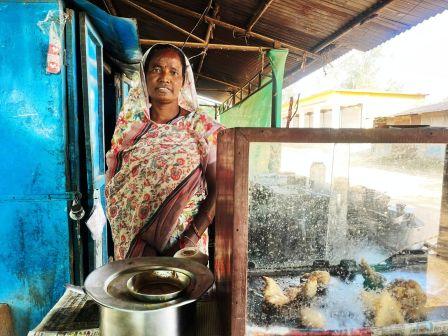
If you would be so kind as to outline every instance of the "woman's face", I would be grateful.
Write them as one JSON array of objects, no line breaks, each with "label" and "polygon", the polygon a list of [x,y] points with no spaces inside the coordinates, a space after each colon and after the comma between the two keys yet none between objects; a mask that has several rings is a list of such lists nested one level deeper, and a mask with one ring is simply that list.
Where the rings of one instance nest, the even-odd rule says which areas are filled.
[{"label": "woman's face", "polygon": [[176,102],[177,104],[179,93],[183,85],[182,68],[182,64],[179,55],[174,50],[166,49],[156,53],[149,62],[148,67],[148,71],[146,74],[146,82],[151,102],[169,103]]}]

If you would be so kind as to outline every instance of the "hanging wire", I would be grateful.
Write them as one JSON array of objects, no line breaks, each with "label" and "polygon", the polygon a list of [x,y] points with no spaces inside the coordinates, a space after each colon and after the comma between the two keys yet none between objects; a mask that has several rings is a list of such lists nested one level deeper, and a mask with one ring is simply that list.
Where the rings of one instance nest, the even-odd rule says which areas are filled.
[{"label": "hanging wire", "polygon": [[185,45],[188,41],[191,35],[200,23],[202,21],[203,17],[207,15],[212,6],[212,0],[210,0],[208,6],[205,8],[200,17],[193,28],[189,33],[181,48],[183,51],[183,49]]},{"label": "hanging wire", "polygon": [[111,14],[112,16],[111,11],[107,4],[105,0],[102,0],[104,5],[107,10],[108,14]]},{"label": "hanging wire", "polygon": [[204,50],[199,53],[195,55],[188,58],[189,60],[190,61],[195,58],[204,54],[206,54],[206,50]]}]

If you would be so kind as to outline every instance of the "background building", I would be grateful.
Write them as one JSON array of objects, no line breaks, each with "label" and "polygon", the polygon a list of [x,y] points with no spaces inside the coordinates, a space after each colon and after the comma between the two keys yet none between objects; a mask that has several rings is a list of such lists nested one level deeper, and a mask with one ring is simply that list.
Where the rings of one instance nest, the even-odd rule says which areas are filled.
[{"label": "background building", "polygon": [[[356,90],[345,90],[334,90],[324,91],[304,98],[300,98],[299,102],[298,111],[291,122],[290,127],[315,128],[372,128],[374,125],[374,120],[379,117],[383,117],[394,116],[399,113],[413,107],[423,104],[426,95],[419,93],[409,93],[387,92]],[[287,112],[290,103],[286,101],[283,105],[283,123],[286,124]]]}]

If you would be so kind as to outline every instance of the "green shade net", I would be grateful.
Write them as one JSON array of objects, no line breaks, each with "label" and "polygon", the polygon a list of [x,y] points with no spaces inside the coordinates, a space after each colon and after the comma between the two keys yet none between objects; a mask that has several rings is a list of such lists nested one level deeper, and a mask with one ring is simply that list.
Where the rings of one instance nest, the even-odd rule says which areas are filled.
[{"label": "green shade net", "polygon": [[[285,63],[288,51],[283,49],[279,50],[272,50],[267,53],[273,70],[273,76],[277,91],[277,94],[274,100],[273,93],[273,83],[271,82],[245,100],[220,115],[219,121],[228,128],[235,127],[280,127],[281,123],[281,102],[283,78]],[[250,150],[250,162],[256,163],[256,166],[249,171],[259,174],[279,171],[281,154],[281,144],[272,144],[269,146],[261,146],[256,144],[252,144]],[[277,113],[273,117],[272,110],[273,103],[275,104]],[[261,86],[267,83],[270,79],[265,79]]]},{"label": "green shade net", "polygon": [[281,127],[281,120],[282,98],[283,79],[284,75],[285,64],[288,53],[288,49],[273,49],[275,50],[270,50],[267,54],[272,67],[273,83],[272,100],[273,108],[271,116],[271,127]]},{"label": "green shade net", "polygon": [[[220,115],[220,123],[229,128],[234,127],[270,127],[271,123],[272,91],[272,82],[249,97],[244,101]],[[249,171],[259,174],[269,172],[271,152],[269,146],[255,146],[251,145],[250,150],[250,162],[257,162],[256,168]]]},{"label": "green shade net", "polygon": [[[220,115],[220,123],[229,128],[232,127],[271,127],[272,105],[273,99],[272,92],[273,84],[269,83],[261,89],[243,101]],[[279,127],[281,118],[281,96],[283,79],[285,63],[288,51],[283,49],[277,49],[268,51],[268,57],[272,65],[274,81],[276,81],[277,91],[281,93],[277,95],[276,104],[279,112],[276,117],[276,126]],[[262,86],[271,80],[266,78],[262,81]]]},{"label": "green shade net", "polygon": [[221,114],[219,121],[228,128],[233,127],[270,127],[271,120],[272,100],[272,82],[260,90],[250,96],[247,99]]}]

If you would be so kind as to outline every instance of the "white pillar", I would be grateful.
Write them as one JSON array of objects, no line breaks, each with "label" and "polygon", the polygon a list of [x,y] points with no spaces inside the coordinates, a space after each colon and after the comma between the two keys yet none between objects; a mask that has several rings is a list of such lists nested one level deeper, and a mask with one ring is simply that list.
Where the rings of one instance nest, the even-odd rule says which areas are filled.
[{"label": "white pillar", "polygon": [[331,127],[334,128],[340,128],[341,112],[341,106],[338,104],[336,104],[332,106],[332,118]]},{"label": "white pillar", "polygon": [[320,124],[320,120],[321,106],[319,105],[313,107],[313,128],[317,128],[321,127]]},{"label": "white pillar", "polygon": [[297,126],[300,128],[304,128],[305,126],[305,116],[307,112],[306,110],[300,110],[299,114],[299,118],[298,122],[299,122]]}]

